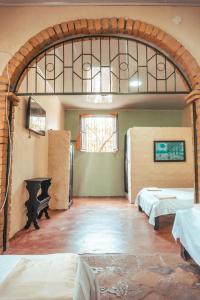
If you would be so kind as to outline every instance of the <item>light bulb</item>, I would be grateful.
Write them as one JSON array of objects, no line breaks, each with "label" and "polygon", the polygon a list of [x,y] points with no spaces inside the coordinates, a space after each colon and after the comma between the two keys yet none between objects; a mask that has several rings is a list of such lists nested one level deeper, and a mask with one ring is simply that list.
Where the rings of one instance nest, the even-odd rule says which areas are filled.
[{"label": "light bulb", "polygon": [[129,85],[132,87],[138,87],[142,85],[142,82],[138,80],[135,80],[131,81]]}]

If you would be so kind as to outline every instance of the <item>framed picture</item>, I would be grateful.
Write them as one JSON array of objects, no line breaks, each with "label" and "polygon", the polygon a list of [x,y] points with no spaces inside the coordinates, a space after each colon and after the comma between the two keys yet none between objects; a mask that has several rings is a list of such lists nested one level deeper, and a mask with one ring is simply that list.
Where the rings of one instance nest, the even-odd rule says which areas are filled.
[{"label": "framed picture", "polygon": [[182,162],[186,161],[185,145],[185,141],[181,140],[178,140],[174,141],[154,141],[154,162]]}]

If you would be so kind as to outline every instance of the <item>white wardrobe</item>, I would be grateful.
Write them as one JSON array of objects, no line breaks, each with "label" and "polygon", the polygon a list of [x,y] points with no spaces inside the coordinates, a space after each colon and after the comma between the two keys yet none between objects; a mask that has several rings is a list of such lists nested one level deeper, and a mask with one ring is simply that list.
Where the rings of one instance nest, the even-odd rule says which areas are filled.
[{"label": "white wardrobe", "polygon": [[52,178],[52,184],[50,190],[50,194],[51,198],[50,203],[50,209],[68,209],[70,205],[70,158],[71,158],[70,151],[71,146],[70,145],[71,134],[70,131],[60,130],[50,130],[48,133],[48,176]]}]

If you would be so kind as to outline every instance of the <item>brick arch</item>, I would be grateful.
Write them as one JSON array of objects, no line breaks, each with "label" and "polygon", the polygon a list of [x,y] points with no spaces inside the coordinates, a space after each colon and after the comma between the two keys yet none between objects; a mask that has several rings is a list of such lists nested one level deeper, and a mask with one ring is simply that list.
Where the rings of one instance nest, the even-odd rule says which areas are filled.
[{"label": "brick arch", "polygon": [[7,78],[7,68],[9,71],[11,82],[13,85],[21,72],[24,66],[29,61],[43,49],[55,42],[67,37],[83,34],[125,34],[131,36],[140,38],[151,43],[168,54],[173,61],[180,67],[188,79],[193,89],[200,89],[200,67],[195,59],[184,46],[169,34],[165,32],[161,29],[153,25],[137,20],[121,18],[104,18],[100,19],[83,19],[65,22],[46,28],[31,38],[20,48],[10,60],[7,67],[3,71],[3,77]]},{"label": "brick arch", "polygon": [[[152,44],[167,53],[174,63],[178,65],[188,79],[191,85],[192,91],[186,98],[187,103],[190,103],[194,101],[197,103],[197,116],[200,120],[200,67],[195,59],[184,46],[169,34],[158,27],[138,20],[126,19],[121,17],[119,18],[85,19],[81,19],[65,22],[51,26],[41,31],[26,42],[14,55],[9,61],[0,78],[0,163],[0,208],[5,195],[6,177],[8,158],[7,159],[8,137],[8,131],[6,123],[5,111],[6,107],[5,104],[6,94],[13,105],[9,106],[17,105],[19,99],[15,94],[11,92],[7,94],[8,87],[8,72],[12,89],[26,64],[45,48],[56,42],[65,38],[83,34],[117,34],[126,35],[141,39]],[[197,136],[199,140],[197,144],[199,145],[197,151],[200,157],[200,123],[197,119]],[[3,221],[1,212],[0,217],[0,249],[2,245],[2,227]],[[12,109],[10,119],[14,115],[14,111]],[[199,166],[199,176],[200,174],[200,164]]]}]

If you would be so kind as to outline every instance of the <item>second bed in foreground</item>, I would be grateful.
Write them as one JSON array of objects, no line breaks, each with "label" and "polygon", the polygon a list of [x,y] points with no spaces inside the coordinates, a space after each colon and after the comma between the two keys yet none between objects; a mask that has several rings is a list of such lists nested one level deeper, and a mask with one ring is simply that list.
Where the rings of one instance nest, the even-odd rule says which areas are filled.
[{"label": "second bed in foreground", "polygon": [[3,300],[94,300],[98,299],[96,284],[94,277],[94,275],[91,270],[79,255],[67,253],[65,254],[33,255],[0,255],[0,299]]},{"label": "second bed in foreground", "polygon": [[185,210],[181,210],[176,213],[175,221],[173,227],[172,233],[175,239],[179,239],[181,244],[181,251],[182,257],[187,260],[190,256],[200,267],[200,238],[199,240],[200,232],[200,204],[195,204],[191,209]]}]

